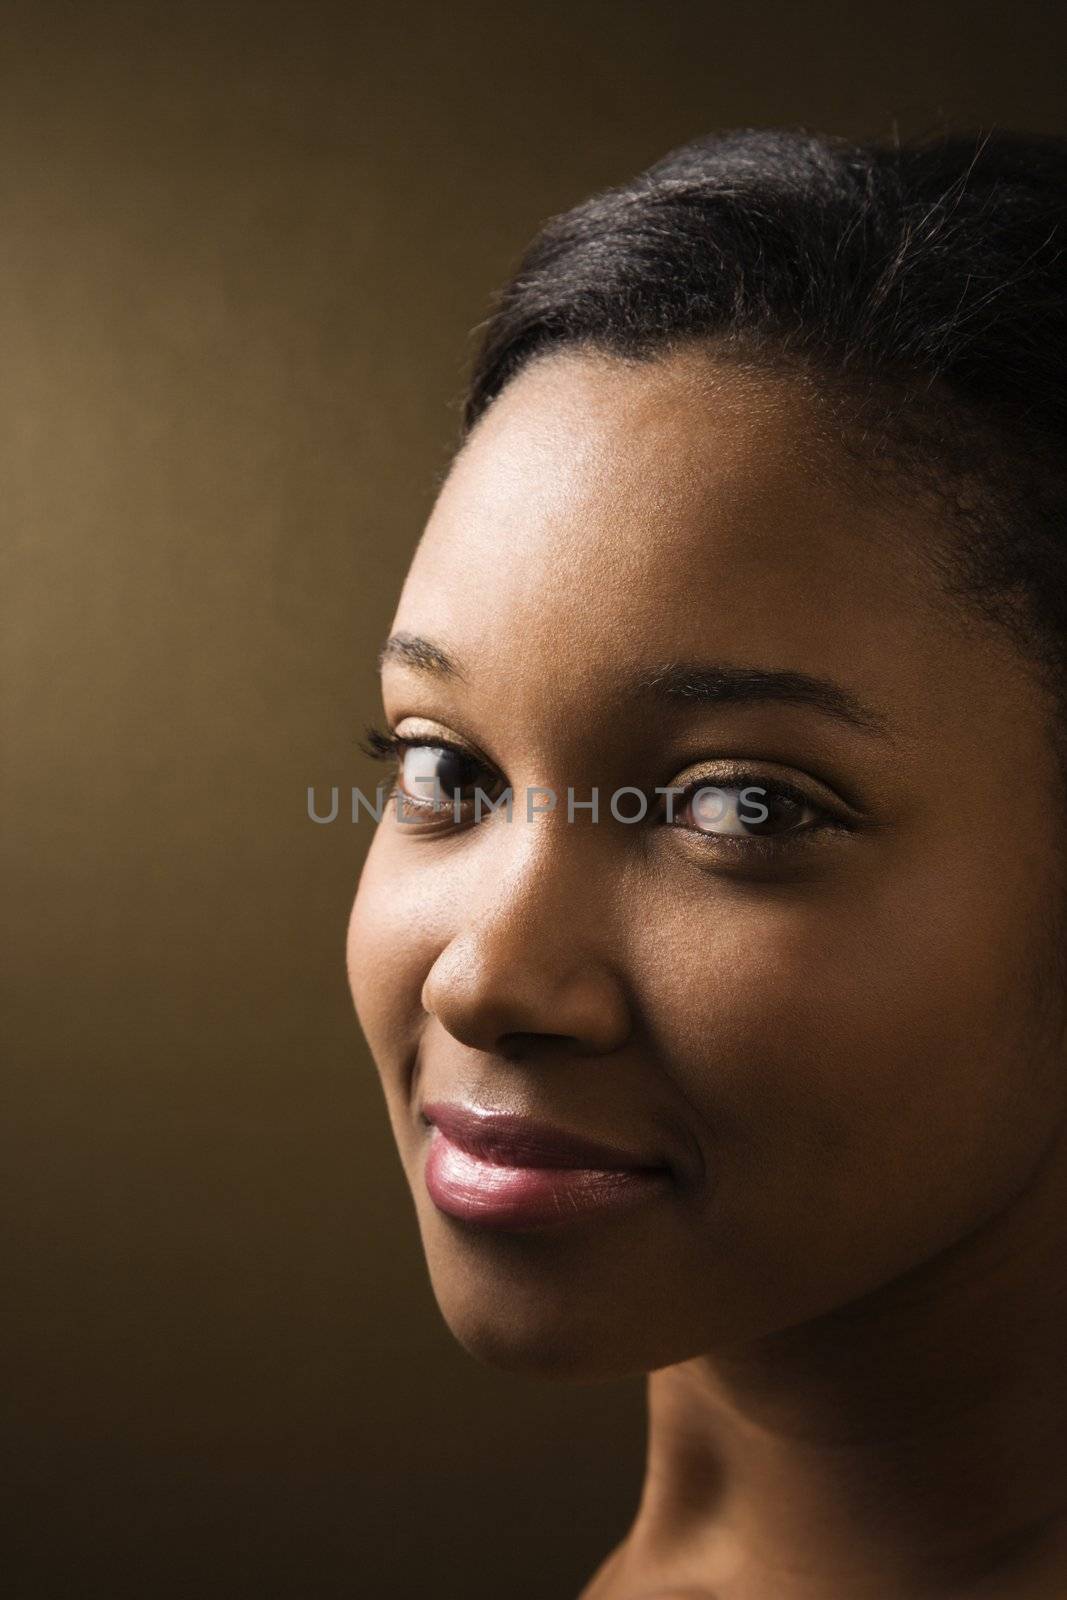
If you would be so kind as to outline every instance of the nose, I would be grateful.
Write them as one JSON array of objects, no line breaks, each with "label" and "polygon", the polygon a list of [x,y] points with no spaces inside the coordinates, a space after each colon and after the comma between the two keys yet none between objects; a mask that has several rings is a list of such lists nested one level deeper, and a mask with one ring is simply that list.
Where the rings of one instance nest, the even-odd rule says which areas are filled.
[{"label": "nose", "polygon": [[483,904],[438,954],[422,986],[422,1005],[457,1040],[475,1049],[510,1056],[538,1041],[566,1042],[575,1054],[606,1054],[623,1046],[633,1028],[624,979],[611,957],[611,931],[599,911],[586,874],[575,874],[576,862],[562,862],[548,851],[526,861],[505,886],[497,885],[490,904]]}]

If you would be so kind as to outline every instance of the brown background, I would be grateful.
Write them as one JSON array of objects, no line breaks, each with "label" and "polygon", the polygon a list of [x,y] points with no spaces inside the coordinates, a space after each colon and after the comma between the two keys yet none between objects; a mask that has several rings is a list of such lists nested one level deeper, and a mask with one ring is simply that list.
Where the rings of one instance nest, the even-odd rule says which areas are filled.
[{"label": "brown background", "polygon": [[540,220],[703,132],[728,125],[790,123],[862,136],[989,122],[1062,131],[1065,26],[1057,5],[712,3],[519,5],[96,4],[0,4],[0,385],[3,393],[5,994],[6,1388],[3,1592],[13,1600],[191,1596],[569,1598],[627,1524],[639,1483],[643,1434],[640,1383],[560,1389],[482,1369],[454,1345],[429,1292],[408,1194],[344,981],[342,935],[369,825],[315,827],[305,817],[306,786],[379,781],[352,744],[376,706],[373,661],[455,430],[464,366],[490,294]]}]

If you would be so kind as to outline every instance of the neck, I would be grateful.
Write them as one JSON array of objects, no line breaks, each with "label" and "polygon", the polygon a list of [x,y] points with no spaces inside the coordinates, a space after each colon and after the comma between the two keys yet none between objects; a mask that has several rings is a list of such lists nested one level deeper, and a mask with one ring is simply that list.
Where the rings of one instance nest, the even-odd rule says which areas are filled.
[{"label": "neck", "polygon": [[649,1451],[641,1502],[632,1532],[619,1551],[621,1574],[650,1574],[720,1600],[813,1600],[845,1595],[871,1600],[1036,1597],[1067,1594],[1067,1316],[1067,1155],[1057,1142],[1014,1203],[952,1249],[864,1300],[801,1327],[656,1371],[649,1379]]}]

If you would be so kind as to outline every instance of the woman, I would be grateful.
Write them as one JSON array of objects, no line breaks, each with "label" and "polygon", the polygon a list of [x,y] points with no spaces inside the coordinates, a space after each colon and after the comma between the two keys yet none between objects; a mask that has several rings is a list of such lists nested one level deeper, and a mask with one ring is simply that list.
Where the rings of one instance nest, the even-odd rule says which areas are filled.
[{"label": "woman", "polygon": [[347,961],[357,1013],[378,1066],[441,1312],[467,1351],[498,1366],[572,1380],[649,1373],[649,1461],[634,1525],[583,1590],[583,1600],[924,1600],[1067,1597],[1067,1084],[1063,838],[1067,767],[1067,474],[1064,455],[1067,142],[996,133],[889,149],[776,130],[703,138],[544,227],[490,318],[467,398],[462,441],[415,555],[381,661],[387,727],[369,745],[396,762],[396,800],[380,821],[353,906]]}]

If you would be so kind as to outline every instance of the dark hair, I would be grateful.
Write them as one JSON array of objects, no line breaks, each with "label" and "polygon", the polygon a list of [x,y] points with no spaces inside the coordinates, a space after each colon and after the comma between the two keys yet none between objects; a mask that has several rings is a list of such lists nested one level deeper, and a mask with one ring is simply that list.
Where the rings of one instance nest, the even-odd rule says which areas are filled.
[{"label": "dark hair", "polygon": [[599,194],[544,223],[485,321],[463,408],[459,449],[502,389],[532,358],[567,345],[641,361],[692,341],[708,341],[718,353],[771,369],[805,370],[820,394],[835,399],[836,439],[889,487],[932,490],[951,511],[949,545],[930,554],[950,593],[1001,623],[1037,667],[1067,720],[1067,139],[998,130],[943,136],[910,144],[856,143],[797,130],[745,129],[706,136],[676,149],[628,182]]}]

